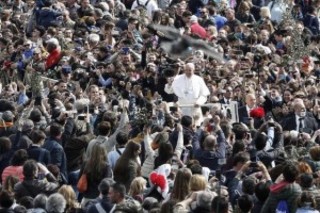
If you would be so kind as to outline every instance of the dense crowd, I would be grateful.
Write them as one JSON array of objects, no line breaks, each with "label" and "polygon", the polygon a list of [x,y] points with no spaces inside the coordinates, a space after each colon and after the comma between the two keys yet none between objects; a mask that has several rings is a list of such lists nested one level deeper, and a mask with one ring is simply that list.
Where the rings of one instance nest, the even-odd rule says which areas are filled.
[{"label": "dense crowd", "polygon": [[142,212],[159,213],[181,212],[222,213],[232,212],[273,213],[316,213],[320,211],[320,44],[319,0],[189,0],[1,0],[0,8],[0,213],[138,213]]}]

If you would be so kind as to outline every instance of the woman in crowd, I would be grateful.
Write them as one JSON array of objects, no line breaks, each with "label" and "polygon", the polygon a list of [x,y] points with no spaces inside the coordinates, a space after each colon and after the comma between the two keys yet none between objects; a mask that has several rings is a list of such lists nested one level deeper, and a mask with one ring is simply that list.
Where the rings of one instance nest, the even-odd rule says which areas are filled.
[{"label": "woman in crowd", "polygon": [[76,195],[73,189],[70,185],[62,185],[58,191],[58,193],[60,193],[65,198],[66,202],[66,208],[65,212],[68,213],[76,213],[80,211],[80,205],[77,200],[76,197]]},{"label": "woman in crowd", "polygon": [[141,151],[141,149],[140,145],[132,141],[130,141],[126,146],[126,148],[123,153],[117,161],[114,170],[114,180],[125,185],[127,190],[129,190],[130,186],[130,185],[134,179],[135,178],[140,176],[141,174],[141,168],[139,160],[138,162],[138,157]]},{"label": "woman in crowd", "polygon": [[92,149],[91,155],[90,159],[84,163],[80,171],[79,177],[80,179],[82,175],[86,175],[87,183],[87,188],[83,193],[83,198],[81,204],[83,208],[89,201],[94,199],[99,195],[98,186],[102,179],[113,176],[112,171],[109,164],[108,163],[104,147],[103,147],[99,144],[95,144]]},{"label": "woman in crowd", "polygon": [[28,155],[26,150],[20,149],[22,150],[17,150],[14,154],[11,160],[11,166],[6,167],[3,171],[2,174],[3,185],[6,181],[6,179],[9,175],[10,176],[18,177],[21,182],[24,178],[23,171],[23,165],[28,158]]}]

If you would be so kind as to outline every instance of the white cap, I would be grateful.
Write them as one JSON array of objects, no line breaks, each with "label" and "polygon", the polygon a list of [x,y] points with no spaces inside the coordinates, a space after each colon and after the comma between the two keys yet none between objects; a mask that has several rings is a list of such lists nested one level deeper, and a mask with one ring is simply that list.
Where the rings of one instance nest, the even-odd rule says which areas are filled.
[{"label": "white cap", "polygon": [[192,14],[190,21],[193,22],[197,22],[198,20],[197,16],[193,15]]},{"label": "white cap", "polygon": [[46,43],[49,44],[49,43],[53,44],[57,46],[59,46],[59,41],[55,38],[51,38],[47,40]]}]

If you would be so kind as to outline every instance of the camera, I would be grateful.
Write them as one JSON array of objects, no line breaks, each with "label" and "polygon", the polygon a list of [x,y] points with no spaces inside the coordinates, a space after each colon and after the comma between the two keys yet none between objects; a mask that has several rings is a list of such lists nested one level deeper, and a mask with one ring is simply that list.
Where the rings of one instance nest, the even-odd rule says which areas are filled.
[{"label": "camera", "polygon": [[253,168],[257,167],[258,167],[258,166],[257,162],[251,162],[250,165],[250,167],[255,167]]},{"label": "camera", "polygon": [[162,102],[162,98],[158,98],[155,102],[156,105],[160,105]]},{"label": "camera", "polygon": [[36,106],[40,106],[42,102],[42,97],[36,97],[35,100],[34,105]]}]

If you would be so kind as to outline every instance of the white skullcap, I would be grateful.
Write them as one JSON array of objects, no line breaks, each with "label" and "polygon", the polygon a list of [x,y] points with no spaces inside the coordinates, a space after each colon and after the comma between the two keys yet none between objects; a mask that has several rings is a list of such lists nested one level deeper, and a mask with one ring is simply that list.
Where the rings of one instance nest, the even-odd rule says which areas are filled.
[{"label": "white skullcap", "polygon": [[47,40],[46,43],[49,44],[50,43],[51,44],[55,44],[53,45],[59,46],[59,41],[55,38],[51,38]]}]

